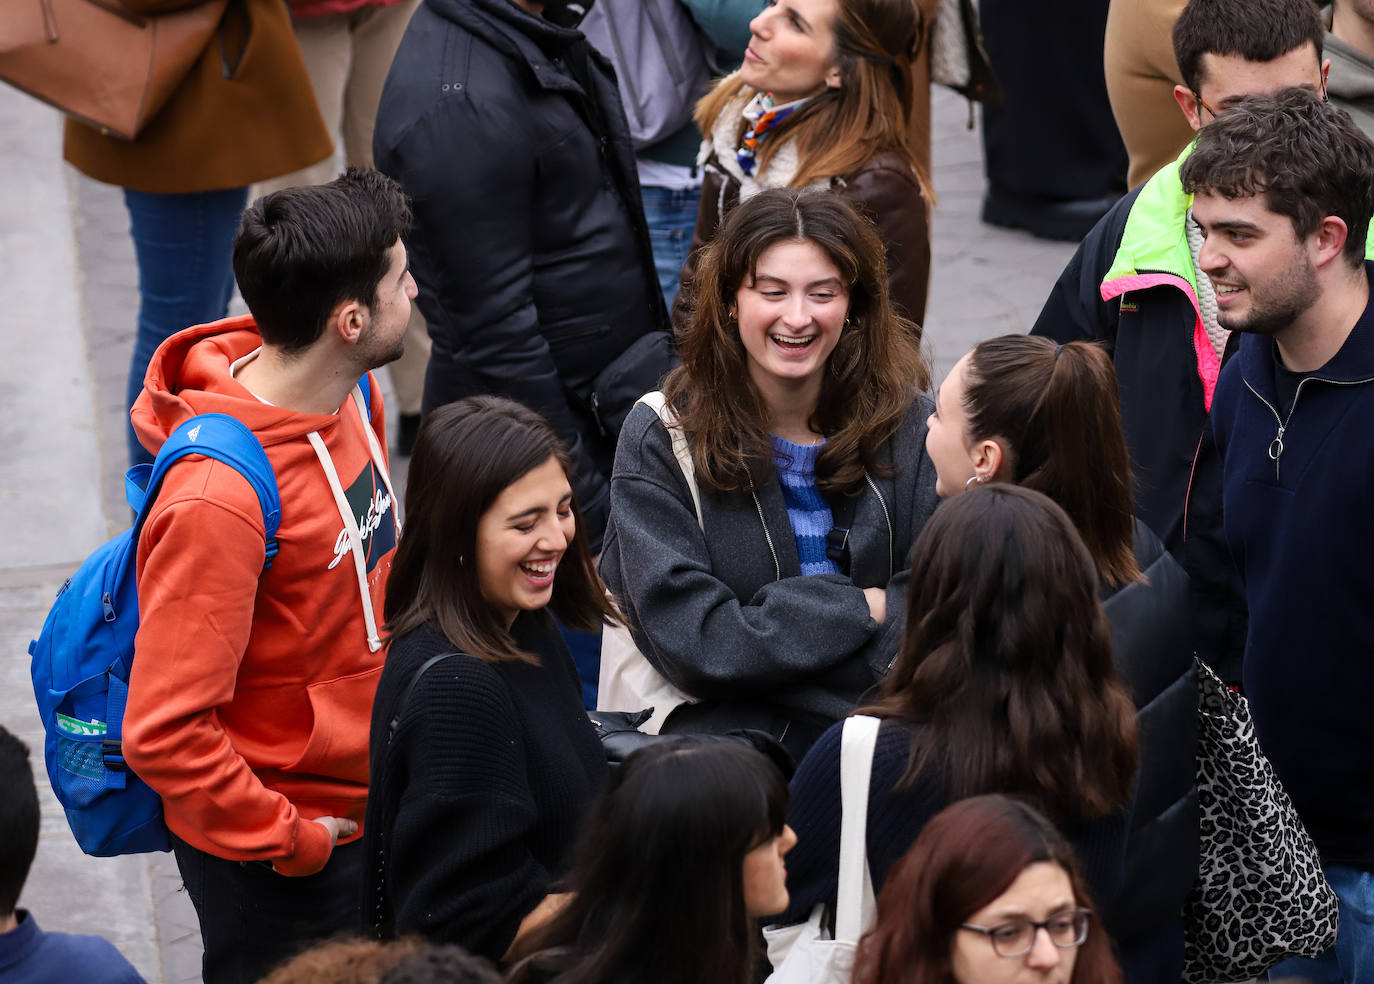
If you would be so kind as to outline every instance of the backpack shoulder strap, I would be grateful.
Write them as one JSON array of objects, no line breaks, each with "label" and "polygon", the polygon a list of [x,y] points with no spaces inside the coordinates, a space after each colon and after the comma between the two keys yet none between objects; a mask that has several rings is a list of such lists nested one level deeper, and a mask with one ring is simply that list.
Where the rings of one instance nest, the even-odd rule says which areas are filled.
[{"label": "backpack shoulder strap", "polygon": [[370,422],[371,414],[371,397],[369,373],[365,371],[360,378],[357,385],[361,391],[367,420]]},{"label": "backpack shoulder strap", "polygon": [[232,416],[220,413],[208,413],[191,417],[176,428],[161,447],[150,471],[139,502],[135,487],[129,489],[129,502],[138,512],[133,532],[136,541],[167,472],[174,463],[189,455],[195,454],[221,461],[238,471],[256,492],[262,510],[267,544],[265,568],[270,566],[277,551],[276,537],[281,520],[281,504],[274,472],[261,443],[248,427]]},{"label": "backpack shoulder strap", "polygon": [[704,531],[704,522],[692,455],[684,432],[679,425],[675,412],[668,404],[662,391],[655,390],[645,394],[637,402],[645,404],[656,412],[669,434],[674,455],[683,474],[691,494],[699,527]]}]

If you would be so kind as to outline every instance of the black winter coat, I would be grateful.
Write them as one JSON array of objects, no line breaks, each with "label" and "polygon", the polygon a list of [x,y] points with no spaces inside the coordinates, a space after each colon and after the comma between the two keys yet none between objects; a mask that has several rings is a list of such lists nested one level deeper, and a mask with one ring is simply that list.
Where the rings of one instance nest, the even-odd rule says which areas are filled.
[{"label": "black winter coat", "polygon": [[667,312],[658,286],[635,168],[633,150],[612,68],[577,31],[530,14],[509,0],[429,0],[417,10],[400,45],[381,99],[374,139],[376,167],[399,181],[413,200],[414,223],[405,241],[433,345],[425,396],[425,411],[473,393],[495,393],[521,401],[546,417],[573,454],[579,504],[595,550],[605,527],[615,436],[598,422],[593,397],[599,375],[638,338],[653,330],[667,330]]},{"label": "black winter coat", "polygon": [[[1111,350],[1119,382],[1122,418],[1136,484],[1136,515],[1155,532],[1189,575],[1192,595],[1193,644],[1198,654],[1229,682],[1238,683],[1248,624],[1244,592],[1226,544],[1222,524],[1221,467],[1196,367],[1193,332],[1196,315],[1191,299],[1178,287],[1162,284],[1103,301],[1100,288],[1121,246],[1128,218],[1141,192],[1139,188],[1121,199],[1087,235],[1056,283],[1030,333],[1063,341],[1104,340]],[[1229,358],[1237,343],[1233,336],[1225,354]],[[1184,237],[1180,216],[1178,237]]]},{"label": "black winter coat", "polygon": [[1103,910],[1104,921],[1119,949],[1128,984],[1165,979],[1144,968],[1181,965],[1183,954],[1182,903],[1197,874],[1199,844],[1195,755],[1197,738],[1197,679],[1190,637],[1188,576],[1146,525],[1136,522],[1136,558],[1148,582],[1130,584],[1114,592],[1102,602],[1111,626],[1114,667],[1139,709],[1140,753],[1123,881],[1113,903]]}]

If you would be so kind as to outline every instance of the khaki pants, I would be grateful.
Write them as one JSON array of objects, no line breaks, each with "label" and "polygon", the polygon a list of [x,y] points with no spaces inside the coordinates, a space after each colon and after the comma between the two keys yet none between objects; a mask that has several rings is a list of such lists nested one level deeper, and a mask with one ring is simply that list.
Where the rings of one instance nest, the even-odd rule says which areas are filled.
[{"label": "khaki pants", "polygon": [[[366,6],[350,13],[296,20],[294,27],[324,121],[341,145],[346,165],[372,167],[372,139],[381,94],[394,56],[411,16],[421,0],[403,0],[388,6]],[[424,319],[413,304],[402,358],[388,367],[401,414],[418,414],[422,405],[424,379],[430,352],[430,341]],[[286,187],[327,182],[337,174],[337,160],[333,158],[254,187],[252,199]]]},{"label": "khaki pants", "polygon": [[1177,157],[1194,135],[1173,95],[1174,85],[1183,84],[1172,47],[1171,30],[1187,0],[1111,0],[1106,27],[1104,65],[1107,88],[1113,113],[1130,158],[1128,185],[1134,188]]}]

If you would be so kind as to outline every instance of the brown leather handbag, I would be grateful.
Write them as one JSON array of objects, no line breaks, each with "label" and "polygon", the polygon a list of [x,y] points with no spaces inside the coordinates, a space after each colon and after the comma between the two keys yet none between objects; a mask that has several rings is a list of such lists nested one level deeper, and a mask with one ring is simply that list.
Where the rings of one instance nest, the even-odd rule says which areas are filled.
[{"label": "brown leather handbag", "polygon": [[201,0],[164,13],[139,14],[117,0],[1,0],[0,5],[0,80],[15,86],[108,135],[133,140],[166,104],[213,38],[230,0]]}]

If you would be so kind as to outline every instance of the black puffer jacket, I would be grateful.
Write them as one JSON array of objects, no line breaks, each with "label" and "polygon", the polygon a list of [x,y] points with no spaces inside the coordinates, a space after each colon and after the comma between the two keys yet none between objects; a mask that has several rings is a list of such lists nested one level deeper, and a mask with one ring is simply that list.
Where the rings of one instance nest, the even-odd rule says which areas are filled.
[{"label": "black puffer jacket", "polygon": [[1188,576],[1146,525],[1136,522],[1136,560],[1149,581],[1127,585],[1104,599],[1103,606],[1111,626],[1114,662],[1118,674],[1132,696],[1139,712],[1140,754],[1124,877],[1113,904],[1104,911],[1104,922],[1118,945],[1128,984],[1162,979],[1134,969],[1148,960],[1150,966],[1181,964],[1183,947],[1181,912],[1183,901],[1196,876],[1198,853],[1198,810],[1195,761],[1197,732],[1197,678],[1193,663]]},{"label": "black puffer jacket", "polygon": [[616,435],[604,433],[592,409],[595,378],[643,334],[667,328],[667,314],[657,283],[628,130],[612,70],[578,31],[530,14],[509,0],[425,0],[409,25],[384,88],[374,138],[376,167],[400,181],[413,200],[415,220],[406,242],[433,344],[425,397],[426,410],[472,393],[491,392],[519,400],[545,415],[573,454],[578,498],[594,547],[599,545],[609,503],[608,482]]}]

